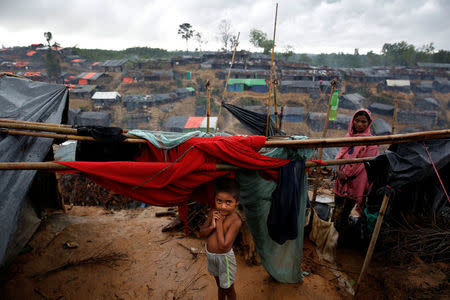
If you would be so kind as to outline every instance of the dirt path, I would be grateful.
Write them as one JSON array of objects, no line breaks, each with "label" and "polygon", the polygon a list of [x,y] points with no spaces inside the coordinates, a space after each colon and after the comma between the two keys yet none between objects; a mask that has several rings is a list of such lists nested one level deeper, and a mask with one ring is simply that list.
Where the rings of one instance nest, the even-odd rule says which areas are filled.
[{"label": "dirt path", "polygon": [[[8,271],[0,289],[0,294],[7,299],[216,299],[216,288],[214,280],[206,271],[206,259],[203,253],[194,258],[188,249],[193,248],[204,250],[203,241],[195,238],[185,237],[180,233],[162,233],[161,228],[172,221],[170,217],[155,218],[155,212],[167,209],[154,207],[113,212],[97,207],[73,207],[67,215],[59,213],[49,216],[30,242],[31,251],[18,257]],[[303,268],[312,273],[304,279],[303,284],[283,284],[273,281],[261,266],[248,266],[237,253],[238,267],[236,289],[240,299],[348,299],[352,297],[339,286],[338,277],[330,269],[317,262],[313,247],[309,241],[305,241]],[[73,249],[68,249],[63,246],[67,241],[71,245],[79,246]]]}]

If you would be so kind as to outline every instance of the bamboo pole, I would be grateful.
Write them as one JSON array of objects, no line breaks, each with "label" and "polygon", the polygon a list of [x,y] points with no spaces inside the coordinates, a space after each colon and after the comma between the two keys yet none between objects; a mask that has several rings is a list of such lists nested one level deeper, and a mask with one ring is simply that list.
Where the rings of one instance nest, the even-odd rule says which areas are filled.
[{"label": "bamboo pole", "polygon": [[70,125],[60,124],[50,123],[34,122],[18,120],[12,120],[8,119],[0,118],[0,122],[3,123],[12,123],[21,124],[38,125],[42,125],[52,127],[59,127],[68,128],[72,128],[72,126]]},{"label": "bamboo pole", "polygon": [[[72,168],[59,163],[53,162],[0,162],[0,170],[33,170],[56,171],[64,171],[75,170]],[[348,159],[337,160],[333,160],[323,161],[324,165],[340,165],[366,162],[375,158],[373,157],[368,157],[364,158]],[[216,171],[224,171],[228,170],[233,171],[243,169],[232,165],[222,164],[216,164]],[[304,163],[306,167],[313,167],[323,165],[313,161],[308,161]]]},{"label": "bamboo pole", "polygon": [[[332,84],[332,88],[331,93],[329,99],[327,111],[325,120],[324,129],[322,134],[322,138],[325,138],[326,136],[329,123],[329,117],[331,109],[331,100],[337,84],[337,80],[338,79],[334,78],[331,84]],[[313,193],[311,201],[314,202],[316,201],[318,188],[320,182],[320,178],[318,176],[314,182],[314,184]],[[323,148],[320,148],[319,151],[318,160],[321,160],[323,155]]]},{"label": "bamboo pole", "polygon": [[277,107],[278,109],[277,98],[277,87],[278,81],[276,80],[274,80],[274,86],[273,90],[274,98],[274,114],[275,132],[277,136],[279,132],[278,116],[278,114]]},{"label": "bamboo pole", "polygon": [[225,96],[227,89],[229,79],[234,61],[236,51],[239,41],[240,36],[240,32],[238,32],[237,38],[234,47],[234,49],[230,66],[228,72],[225,84],[225,86],[224,90],[222,94],[221,104],[220,104],[214,133],[216,133],[218,128],[219,120],[221,113],[222,108],[222,104],[224,103]]},{"label": "bamboo pole", "polygon": [[394,114],[393,113],[392,129],[391,134],[395,134],[396,125],[397,121],[397,113],[398,105],[398,101],[395,101]]},{"label": "bamboo pole", "polygon": [[358,280],[355,287],[355,292],[354,296],[357,297],[356,296],[358,292],[361,281],[368,267],[372,257],[373,253],[377,240],[381,227],[387,206],[388,206],[390,195],[390,193],[385,193],[384,196],[382,204],[380,208],[376,223],[367,252],[365,258]]},{"label": "bamboo pole", "polygon": [[[49,133],[45,132],[27,131],[16,130],[4,129],[0,129],[0,133],[17,136],[27,136],[40,137],[57,139],[70,140],[84,141],[91,142],[100,142],[92,137],[67,134]],[[145,139],[140,138],[133,136],[135,138],[127,138],[122,142],[129,143],[140,143],[145,144],[147,143]]]},{"label": "bamboo pole", "polygon": [[[59,133],[64,134],[77,135],[77,129],[73,128],[62,127],[47,125],[50,123],[30,124],[23,123],[17,122],[19,123],[14,123],[4,122],[0,121],[0,127],[3,128],[23,129],[28,130],[36,130],[50,132]],[[121,133],[126,137],[131,138],[136,138],[136,136],[129,134],[125,133]]]},{"label": "bamboo pole", "polygon": [[206,106],[207,124],[206,133],[209,133],[210,123],[210,81],[208,80],[206,84],[206,89],[207,95]]},{"label": "bamboo pole", "polygon": [[[381,136],[355,137],[334,138],[316,139],[296,140],[276,139],[266,140],[264,147],[271,148],[281,147],[292,148],[321,148],[366,145],[376,145],[398,143],[435,139],[450,138],[450,129],[421,132],[402,134]],[[50,138],[70,140],[75,140],[95,142],[100,142],[89,136],[83,136],[31,131],[27,131],[4,129],[0,129],[0,133],[18,136],[30,136]],[[122,142],[129,143],[148,143],[145,139],[135,137],[126,139]]]},{"label": "bamboo pole", "polygon": [[273,66],[274,54],[275,41],[276,33],[277,16],[278,12],[278,3],[276,3],[275,21],[274,24],[273,41],[272,50],[271,63],[270,74],[269,87],[267,103],[267,109],[266,128],[266,138],[269,134],[269,130],[270,110],[270,104],[272,83]]}]

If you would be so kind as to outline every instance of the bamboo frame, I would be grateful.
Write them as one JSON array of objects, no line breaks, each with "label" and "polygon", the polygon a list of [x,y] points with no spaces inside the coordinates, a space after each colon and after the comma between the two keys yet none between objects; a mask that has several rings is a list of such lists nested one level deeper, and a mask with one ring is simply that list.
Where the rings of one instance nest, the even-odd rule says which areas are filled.
[{"label": "bamboo frame", "polygon": [[272,50],[271,63],[270,74],[269,87],[267,103],[267,109],[266,128],[266,138],[268,135],[269,130],[270,110],[270,104],[272,85],[273,64],[274,56],[275,39],[276,33],[277,16],[278,12],[278,3],[276,3],[275,21],[274,24],[273,41]]},{"label": "bamboo frame", "polygon": [[[299,148],[322,148],[347,146],[370,145],[375,145],[421,141],[431,139],[450,138],[450,129],[443,129],[445,130],[429,131],[403,134],[380,136],[356,137],[332,138],[297,140],[288,140],[279,138],[266,140],[265,147],[272,148],[276,147]],[[0,129],[0,133],[19,136],[30,136],[50,138],[70,140],[75,140],[97,142],[94,138],[86,136],[81,136],[70,134],[63,134],[42,132],[4,129]],[[134,138],[127,138],[122,142],[131,143],[141,143],[145,144],[148,142],[145,139],[137,137],[133,135],[126,135]]]},{"label": "bamboo frame", "polygon": [[[74,169],[59,163],[51,162],[0,162],[0,170],[33,170],[56,171],[69,171]],[[348,164],[361,163],[371,161],[375,157],[368,157],[364,158],[335,160],[323,161],[323,164],[311,161],[304,162],[306,167],[312,167],[326,165],[341,165]],[[234,171],[243,169],[232,165],[222,164],[216,164],[216,170],[221,171],[225,171],[227,170]]]},{"label": "bamboo frame", "polygon": [[234,49],[230,66],[228,72],[225,84],[224,90],[222,94],[221,104],[220,104],[214,133],[216,133],[218,128],[219,120],[221,114],[222,106],[223,102],[224,104],[224,100],[227,89],[229,79],[234,61],[236,51],[239,41],[240,36],[240,32],[238,32],[238,34]]},{"label": "bamboo frame", "polygon": [[397,121],[397,115],[398,105],[398,101],[395,101],[394,111],[392,123],[392,127],[391,134],[395,134],[396,125]]}]

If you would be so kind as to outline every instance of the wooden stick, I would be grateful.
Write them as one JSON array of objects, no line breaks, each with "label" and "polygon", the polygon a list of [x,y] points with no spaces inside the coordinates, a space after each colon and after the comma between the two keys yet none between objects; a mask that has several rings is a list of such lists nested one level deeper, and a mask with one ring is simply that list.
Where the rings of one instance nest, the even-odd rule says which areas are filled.
[{"label": "wooden stick", "polygon": [[207,95],[206,106],[207,124],[206,132],[209,133],[210,123],[210,81],[208,80],[206,84],[206,89]]},{"label": "wooden stick", "polygon": [[397,121],[397,113],[398,105],[398,101],[395,101],[395,104],[393,117],[392,126],[392,130],[391,134],[395,134],[395,130]]},{"label": "wooden stick", "polygon": [[[100,142],[92,137],[66,134],[48,133],[44,132],[28,131],[15,130],[5,129],[0,129],[0,133],[18,136],[29,136],[49,138],[68,140],[90,141],[91,142]],[[145,139],[134,137],[136,138],[127,138],[122,142],[131,143],[143,143],[143,144],[147,143]]]},{"label": "wooden stick", "polygon": [[376,224],[374,229],[366,256],[357,283],[355,287],[355,294],[354,296],[356,297],[362,279],[366,271],[372,257],[373,253],[376,243],[380,230],[383,220],[386,209],[389,202],[390,195],[386,193],[385,192],[382,204],[380,208]]},{"label": "wooden stick", "polygon": [[223,102],[224,104],[224,100],[227,89],[229,79],[231,72],[232,67],[234,62],[235,55],[239,40],[240,34],[240,32],[238,32],[238,35],[236,40],[231,62],[228,72],[225,84],[225,87],[222,96],[221,104],[220,104],[214,133],[216,133],[218,128],[219,120],[221,114],[222,106]]},{"label": "wooden stick", "polygon": [[59,175],[55,173],[55,176],[57,184],[57,189],[60,196],[60,203],[65,214],[67,214],[67,208],[65,206],[63,194],[60,182],[58,176]]},{"label": "wooden stick", "polygon": [[[450,129],[421,132],[402,134],[381,136],[357,137],[332,138],[320,139],[292,140],[280,139],[273,139],[265,141],[265,147],[272,148],[277,147],[300,148],[320,148],[350,146],[365,145],[376,145],[398,143],[435,139],[450,138]],[[93,138],[86,136],[70,135],[51,133],[28,131],[13,130],[5,129],[0,129],[0,133],[21,136],[30,136],[61,139],[70,140],[75,140],[95,142],[100,142]],[[144,139],[136,137],[137,138],[127,138],[122,142],[129,143],[146,143],[148,142]]]},{"label": "wooden stick", "polygon": [[[337,81],[336,77],[334,79],[331,84],[332,84],[332,88],[331,93],[329,99],[326,117],[325,120],[324,129],[322,134],[322,138],[325,138],[326,136],[329,123],[329,117],[331,109],[331,103],[332,97],[336,87]],[[320,182],[320,178],[318,176],[314,182],[314,186],[313,193],[311,201],[314,202],[316,201],[318,188]],[[323,152],[323,148],[319,148],[319,154],[318,159],[321,160],[322,158]]]},{"label": "wooden stick", "polygon": [[274,26],[273,39],[272,52],[271,63],[270,74],[269,87],[267,103],[267,109],[266,128],[266,138],[269,134],[269,130],[270,110],[270,101],[271,97],[272,81],[273,68],[274,52],[275,43],[276,29],[277,18],[278,8],[278,3],[276,3],[276,9]]},{"label": "wooden stick", "polygon": [[[50,123],[44,123],[30,124],[17,122],[17,123],[12,122],[12,123],[0,121],[0,127],[5,128],[21,129],[30,130],[35,130],[51,132],[60,133],[64,134],[77,135],[78,130],[74,128],[60,127],[56,126],[48,125]],[[123,134],[123,135],[129,138],[138,138],[135,136],[130,134],[124,133]]]},{"label": "wooden stick", "polygon": [[[0,162],[0,170],[33,170],[56,171],[62,171],[75,170],[72,168],[59,163],[51,162]],[[371,161],[375,157],[364,157],[366,158],[347,159],[333,160],[323,161],[323,164],[311,161],[304,162],[306,167],[313,167],[325,165],[341,165],[348,164],[361,163]],[[222,164],[216,164],[216,170],[221,171],[234,171],[243,169],[232,165]]]},{"label": "wooden stick", "polygon": [[35,122],[16,120],[12,120],[8,119],[0,118],[0,122],[3,123],[12,123],[23,124],[36,125],[40,125],[56,127],[71,128],[73,127],[71,125],[61,124],[49,123]]}]

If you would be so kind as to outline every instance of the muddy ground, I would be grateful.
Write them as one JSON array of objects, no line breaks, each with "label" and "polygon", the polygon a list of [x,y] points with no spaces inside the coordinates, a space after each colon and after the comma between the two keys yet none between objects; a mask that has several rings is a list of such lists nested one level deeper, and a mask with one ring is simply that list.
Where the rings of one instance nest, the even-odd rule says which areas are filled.
[{"label": "muddy ground", "polygon": [[[66,215],[58,211],[49,214],[25,249],[24,253],[18,256],[7,272],[3,275],[0,293],[2,299],[216,299],[216,287],[214,279],[207,273],[204,252],[204,241],[191,236],[187,237],[181,232],[162,232],[161,229],[172,221],[174,217],[155,217],[157,211],[166,211],[166,208],[152,207],[114,211],[98,207],[73,206]],[[235,284],[239,299],[353,299],[348,291],[357,279],[362,264],[364,253],[353,250],[338,250],[336,265],[331,265],[318,259],[313,244],[305,238],[302,269],[310,273],[300,284],[284,284],[274,281],[266,272],[261,265],[247,265],[239,251],[239,247],[235,247],[238,265],[237,279]],[[387,288],[389,283],[374,278],[373,274],[385,267],[379,262],[374,262],[373,267],[361,287],[358,299],[408,299],[407,295],[401,293],[395,294]],[[441,282],[449,278],[443,273],[438,276],[434,282]],[[404,273],[396,273],[397,281]],[[421,284],[433,284],[422,279]]]}]

